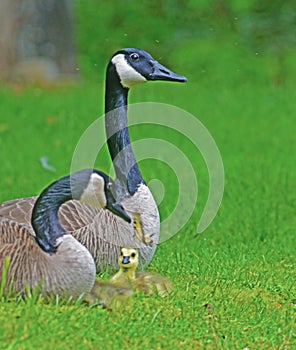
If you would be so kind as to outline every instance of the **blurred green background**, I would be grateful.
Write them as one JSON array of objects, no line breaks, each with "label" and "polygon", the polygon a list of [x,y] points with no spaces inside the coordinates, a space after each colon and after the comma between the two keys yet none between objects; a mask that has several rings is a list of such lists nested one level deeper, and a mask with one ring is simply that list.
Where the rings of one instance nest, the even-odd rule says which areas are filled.
[{"label": "blurred green background", "polygon": [[204,79],[209,80],[215,79],[218,84],[224,78],[236,85],[246,79],[244,75],[249,74],[248,80],[264,79],[268,83],[280,83],[294,78],[295,70],[296,24],[295,16],[296,4],[291,0],[282,1],[256,0],[208,0],[194,1],[170,0],[132,1],[98,1],[94,0],[82,1],[76,0],[74,9],[79,61],[83,74],[90,78],[99,70],[102,62],[106,62],[114,51],[123,47],[139,47],[151,52],[155,57],[169,64],[180,65],[189,77],[190,81]]}]

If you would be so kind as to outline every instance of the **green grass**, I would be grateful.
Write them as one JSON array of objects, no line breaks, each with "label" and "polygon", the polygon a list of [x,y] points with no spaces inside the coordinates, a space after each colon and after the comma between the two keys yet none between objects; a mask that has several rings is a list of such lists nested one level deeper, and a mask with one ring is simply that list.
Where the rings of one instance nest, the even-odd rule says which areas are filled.
[{"label": "green grass", "polygon": [[[258,57],[246,50],[232,46],[229,42],[215,43],[205,40],[199,42],[201,55],[184,42],[185,55],[175,52],[170,60],[178,62],[178,72],[188,76],[189,82],[185,85],[152,83],[135,88],[131,94],[131,102],[156,101],[177,105],[195,115],[213,135],[221,153],[225,169],[225,190],[222,205],[216,218],[204,233],[196,234],[196,226],[207,198],[208,186],[207,170],[200,155],[191,143],[176,132],[166,132],[160,127],[135,127],[131,129],[133,140],[149,137],[166,138],[187,154],[198,176],[199,184],[199,197],[193,216],[181,231],[171,239],[160,245],[149,268],[171,278],[175,286],[173,294],[166,298],[137,295],[123,309],[110,311],[87,307],[78,303],[72,305],[61,302],[46,303],[33,296],[25,301],[0,300],[0,349],[7,349],[157,349],[245,349],[291,349],[296,346],[295,229],[295,77],[291,72],[295,72],[295,52],[291,51],[282,66],[271,56]],[[35,87],[0,87],[0,140],[1,156],[0,179],[0,200],[35,195],[53,180],[69,172],[73,151],[82,133],[96,117],[102,115],[103,85],[84,80],[77,85],[46,90]],[[166,188],[165,197],[160,206],[161,217],[166,217],[177,197],[176,178],[161,162],[144,160],[140,164],[144,179],[160,178]],[[110,162],[105,148],[96,164],[98,168],[108,171]],[[44,155],[57,172],[51,172],[41,167],[40,159]],[[215,311],[205,308],[205,304],[213,305]]]}]

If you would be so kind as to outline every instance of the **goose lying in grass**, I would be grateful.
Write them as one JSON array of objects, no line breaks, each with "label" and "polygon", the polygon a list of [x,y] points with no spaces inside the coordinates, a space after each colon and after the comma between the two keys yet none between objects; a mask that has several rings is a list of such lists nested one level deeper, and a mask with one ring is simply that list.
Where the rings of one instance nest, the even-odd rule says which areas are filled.
[{"label": "goose lying in grass", "polygon": [[122,207],[116,203],[111,191],[111,180],[104,173],[90,169],[86,169],[60,179],[53,183],[44,190],[35,202],[32,213],[31,225],[22,224],[12,219],[0,216],[0,283],[2,294],[12,296],[23,292],[28,288],[32,291],[37,285],[44,297],[58,295],[63,298],[78,298],[83,294],[91,291],[95,281],[96,268],[94,260],[87,248],[80,243],[68,232],[62,227],[58,219],[59,208],[64,202],[75,199],[83,203],[104,209],[108,209],[128,222],[131,220]]}]

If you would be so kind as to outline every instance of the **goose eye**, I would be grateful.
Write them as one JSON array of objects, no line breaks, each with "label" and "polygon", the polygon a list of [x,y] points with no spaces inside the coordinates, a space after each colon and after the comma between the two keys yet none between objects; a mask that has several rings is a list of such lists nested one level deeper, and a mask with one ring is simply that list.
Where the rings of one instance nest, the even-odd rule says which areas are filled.
[{"label": "goose eye", "polygon": [[131,256],[133,258],[137,255],[134,253],[132,253]]},{"label": "goose eye", "polygon": [[136,53],[132,53],[130,56],[130,58],[134,61],[140,60],[139,59],[139,55]]}]

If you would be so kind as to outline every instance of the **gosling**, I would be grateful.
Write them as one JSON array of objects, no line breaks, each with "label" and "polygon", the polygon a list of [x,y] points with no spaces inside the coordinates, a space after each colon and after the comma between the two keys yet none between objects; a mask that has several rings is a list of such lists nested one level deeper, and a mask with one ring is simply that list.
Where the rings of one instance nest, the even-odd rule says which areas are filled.
[{"label": "gosling", "polygon": [[128,247],[121,248],[121,253],[118,259],[119,270],[110,280],[111,283],[119,286],[132,289],[138,292],[142,292],[146,294],[156,295],[157,294],[164,297],[170,294],[173,288],[171,282],[168,278],[158,275],[154,273],[150,273],[142,271],[136,271],[139,263],[139,253],[136,248]]}]

